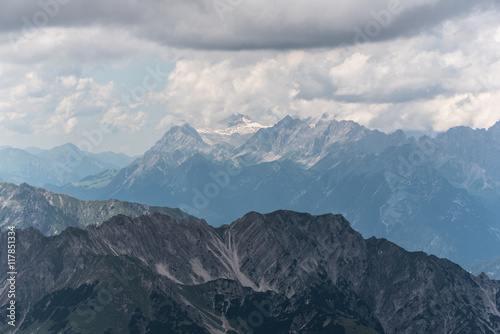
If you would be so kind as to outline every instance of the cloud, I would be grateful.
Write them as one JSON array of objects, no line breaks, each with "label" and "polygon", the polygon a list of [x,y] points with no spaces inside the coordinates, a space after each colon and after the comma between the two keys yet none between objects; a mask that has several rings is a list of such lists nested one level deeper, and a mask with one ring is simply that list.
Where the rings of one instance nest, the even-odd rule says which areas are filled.
[{"label": "cloud", "polygon": [[199,127],[209,126],[235,112],[245,113],[264,123],[271,124],[285,115],[318,116],[325,112],[339,119],[351,119],[385,131],[391,131],[401,128],[413,130],[443,130],[456,125],[488,127],[500,119],[500,113],[497,109],[500,87],[500,77],[495,79],[493,73],[500,73],[500,59],[491,40],[500,35],[495,11],[477,11],[457,19],[444,22],[430,33],[395,40],[348,46],[343,48],[261,53],[253,51],[240,52],[236,55],[221,53],[219,58],[200,55],[192,59],[180,60],[171,75],[165,90],[156,96],[156,101],[164,100],[168,113],[163,125],[171,123],[172,119],[183,119]]},{"label": "cloud", "polygon": [[133,134],[141,130],[144,126],[146,124],[147,116],[144,112],[140,111],[134,114],[132,113],[128,113],[118,108],[113,108],[108,110],[101,120],[101,123],[109,124],[119,130],[123,130]]},{"label": "cloud", "polygon": [[353,43],[356,39],[361,41],[367,39],[371,41],[393,39],[403,36],[411,36],[426,31],[448,19],[465,14],[478,7],[497,6],[486,0],[473,1],[463,0],[361,0],[357,1],[339,0],[335,1],[325,0],[252,0],[197,0],[189,1],[177,0],[144,2],[135,0],[125,2],[117,0],[101,1],[93,0],[81,1],[45,0],[34,2],[25,0],[6,3],[0,15],[0,29],[11,42],[30,38],[46,28],[54,27],[77,28],[93,26],[102,27],[101,31],[126,27],[126,31],[140,39],[153,40],[157,43],[170,46],[213,50],[274,49],[335,47],[342,43]]},{"label": "cloud", "polygon": [[42,123],[33,125],[35,130],[34,134],[51,134],[49,135],[67,134],[71,133],[73,129],[74,129],[78,122],[77,118],[73,117],[71,113],[67,112],[56,112],[47,119]]},{"label": "cloud", "polygon": [[35,71],[30,71],[22,75],[11,77],[11,86],[0,87],[0,130],[13,132],[52,135],[71,133],[79,123],[79,119],[83,119],[97,113],[115,104],[115,95],[113,83],[99,84],[95,82],[90,78],[77,78],[73,76],[58,77],[44,80],[42,73]]},{"label": "cloud", "polygon": [[[171,56],[171,52],[152,41],[136,36],[133,31],[124,27],[107,27],[90,25],[81,27],[46,27],[37,30],[33,36],[24,37],[20,32],[0,32],[0,58],[3,63],[22,66],[35,66],[42,65],[46,68],[51,65],[51,71],[58,71],[57,75],[70,74],[79,75],[85,66],[93,66],[97,63],[108,66],[116,64],[129,62],[142,57],[148,53],[160,59]],[[9,39],[9,34],[20,34],[17,38]]]}]

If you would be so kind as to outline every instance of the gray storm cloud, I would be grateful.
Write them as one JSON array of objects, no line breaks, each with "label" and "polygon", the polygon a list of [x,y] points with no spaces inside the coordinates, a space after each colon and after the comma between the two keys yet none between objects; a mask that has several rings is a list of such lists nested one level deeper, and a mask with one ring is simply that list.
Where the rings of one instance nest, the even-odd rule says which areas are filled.
[{"label": "gray storm cloud", "polygon": [[38,27],[69,27],[102,26],[125,27],[133,34],[168,46],[210,50],[281,49],[334,47],[345,43],[370,42],[414,35],[429,29],[446,20],[482,7],[497,6],[497,2],[485,0],[474,1],[460,0],[365,0],[355,1],[339,0],[335,1],[317,0],[284,1],[242,0],[143,1],[95,0],[41,0],[37,2],[29,1],[2,1],[0,15],[0,28],[12,41]]}]

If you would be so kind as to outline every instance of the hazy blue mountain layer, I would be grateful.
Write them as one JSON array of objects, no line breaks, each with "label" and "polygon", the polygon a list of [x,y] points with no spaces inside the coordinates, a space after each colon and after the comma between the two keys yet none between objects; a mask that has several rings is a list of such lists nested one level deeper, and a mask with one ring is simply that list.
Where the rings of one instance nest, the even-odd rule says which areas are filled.
[{"label": "hazy blue mountain layer", "polygon": [[78,181],[87,176],[97,174],[108,169],[119,169],[126,166],[135,159],[124,154],[120,154],[109,152],[95,154],[82,151],[73,144],[66,144],[61,146],[46,150],[31,147],[25,150],[8,147],[0,148],[0,177],[5,181],[17,184],[26,183],[42,187],[48,184],[63,185],[74,181]]}]

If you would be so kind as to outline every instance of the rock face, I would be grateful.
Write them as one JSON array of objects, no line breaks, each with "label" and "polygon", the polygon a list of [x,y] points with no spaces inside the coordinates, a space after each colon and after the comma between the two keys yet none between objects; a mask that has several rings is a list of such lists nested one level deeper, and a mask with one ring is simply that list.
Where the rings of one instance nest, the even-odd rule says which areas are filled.
[{"label": "rock face", "polygon": [[116,200],[94,201],[81,201],[67,195],[58,194],[42,189],[23,184],[19,186],[7,183],[0,183],[0,230],[4,231],[9,226],[14,226],[19,229],[26,229],[33,226],[47,236],[58,234],[66,228],[71,226],[84,228],[88,225],[95,224],[97,225],[118,214],[124,214],[134,217],[155,212],[165,213],[179,219],[193,217],[177,209],[162,207],[153,207],[146,205],[124,202]]},{"label": "rock face", "polygon": [[[227,226],[213,228],[202,220],[178,220],[157,213],[135,218],[117,215],[100,226],[90,226],[85,230],[70,228],[59,235],[48,238],[35,230],[17,231],[19,333],[93,333],[106,331],[112,333],[409,333],[500,333],[500,282],[490,280],[485,276],[473,276],[450,261],[420,252],[410,253],[384,239],[363,239],[342,216],[329,214],[318,216],[288,211],[279,211],[264,215],[251,212]],[[2,310],[8,301],[5,286],[0,286],[0,303]],[[3,317],[0,321],[0,332],[10,329]],[[6,259],[6,249],[1,248],[0,257]],[[2,233],[2,245],[6,240],[6,233]]]}]

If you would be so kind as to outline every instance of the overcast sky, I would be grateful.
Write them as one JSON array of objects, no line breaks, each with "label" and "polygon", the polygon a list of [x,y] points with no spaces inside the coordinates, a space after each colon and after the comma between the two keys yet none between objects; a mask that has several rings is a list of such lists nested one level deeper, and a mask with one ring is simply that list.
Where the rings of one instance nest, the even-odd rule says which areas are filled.
[{"label": "overcast sky", "polygon": [[[328,114],[337,119],[351,119],[368,127],[390,132],[399,128],[424,132],[443,131],[458,125],[487,128],[500,119],[500,2],[493,0],[164,0],[64,0],[16,1],[0,0],[0,145],[51,147],[68,142],[79,143],[89,135],[103,134],[103,141],[89,148],[96,152],[109,150],[135,154],[143,153],[173,124],[184,120],[196,127],[214,127],[219,120],[237,112],[245,114],[264,124],[272,124],[288,114],[304,117]],[[103,124],[113,124],[111,130]]]}]

